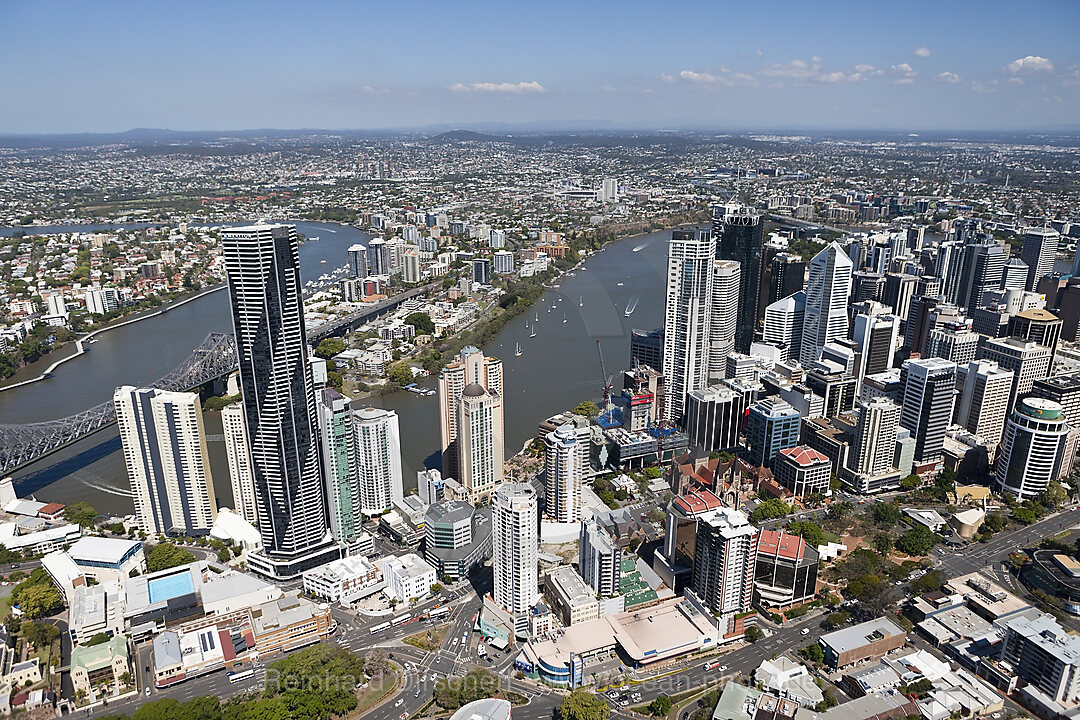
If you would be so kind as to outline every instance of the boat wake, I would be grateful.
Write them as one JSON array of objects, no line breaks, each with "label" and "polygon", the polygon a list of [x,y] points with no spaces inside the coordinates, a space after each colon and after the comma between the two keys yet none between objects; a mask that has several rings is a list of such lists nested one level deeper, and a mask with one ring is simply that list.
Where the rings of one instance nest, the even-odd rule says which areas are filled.
[{"label": "boat wake", "polygon": [[636,253],[639,252],[648,246],[650,244],[647,242],[637,246],[632,249],[632,252]]},{"label": "boat wake", "polygon": [[88,487],[99,491],[118,496],[127,497],[133,497],[133,492],[128,489],[126,490],[110,484],[103,479],[99,479],[94,481],[88,480],[82,480],[83,484]]},{"label": "boat wake", "polygon": [[634,295],[628,303],[624,312],[624,317],[630,317],[636,309],[640,299],[640,295]]}]

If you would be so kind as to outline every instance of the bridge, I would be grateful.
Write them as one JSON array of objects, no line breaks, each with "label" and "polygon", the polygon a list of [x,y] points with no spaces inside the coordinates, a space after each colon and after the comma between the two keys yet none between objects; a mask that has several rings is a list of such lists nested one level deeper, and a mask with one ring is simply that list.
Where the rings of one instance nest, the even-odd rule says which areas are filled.
[{"label": "bridge", "polygon": [[[115,410],[111,399],[94,407],[71,416],[44,422],[24,424],[0,424],[0,474],[7,474],[104,428],[116,422]],[[181,365],[155,382],[149,387],[173,391],[186,391],[227,374],[237,367],[235,340],[231,334],[210,333]]]},{"label": "bridge", "polygon": [[307,337],[310,344],[314,345],[323,339],[344,334],[355,330],[360,326],[392,311],[405,301],[422,295],[436,287],[441,287],[441,281],[406,291],[316,327],[307,332]]}]

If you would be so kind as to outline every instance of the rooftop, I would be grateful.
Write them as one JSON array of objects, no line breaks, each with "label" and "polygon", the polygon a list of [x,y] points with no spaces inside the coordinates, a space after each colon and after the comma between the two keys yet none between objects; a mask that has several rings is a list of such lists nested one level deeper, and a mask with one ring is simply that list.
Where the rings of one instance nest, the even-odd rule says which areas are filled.
[{"label": "rooftop", "polygon": [[882,617],[849,627],[840,629],[821,636],[820,641],[833,649],[839,654],[865,645],[881,638],[904,634],[903,630],[886,618]]},{"label": "rooftop", "polygon": [[692,492],[677,498],[673,501],[680,509],[690,514],[696,514],[722,507],[722,500],[710,491]]},{"label": "rooftop", "polygon": [[494,698],[486,698],[466,704],[460,708],[451,716],[450,720],[510,720],[512,707],[510,701]]},{"label": "rooftop", "polygon": [[802,537],[781,531],[763,529],[759,530],[758,553],[794,560],[800,560],[805,558],[809,555],[813,555],[812,559],[816,559],[817,554],[815,550],[809,547]]},{"label": "rooftop", "polygon": [[802,467],[808,467],[817,464],[828,464],[832,462],[822,453],[809,447],[804,445],[781,449],[779,453]]},{"label": "rooftop", "polygon": [[132,549],[141,548],[141,542],[134,540],[128,540],[113,538],[87,536],[81,538],[70,547],[69,554],[77,564],[93,563],[119,564]]}]

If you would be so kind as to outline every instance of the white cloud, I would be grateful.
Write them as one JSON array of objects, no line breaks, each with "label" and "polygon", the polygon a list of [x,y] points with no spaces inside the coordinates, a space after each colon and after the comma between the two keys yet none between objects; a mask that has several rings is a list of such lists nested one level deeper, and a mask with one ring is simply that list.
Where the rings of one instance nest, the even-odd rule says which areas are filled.
[{"label": "white cloud", "polygon": [[[729,74],[729,68],[721,66],[719,73],[707,72],[699,72],[691,70],[684,70],[679,73],[679,77],[688,82],[699,84],[724,86],[747,85],[756,85],[756,80],[752,76],[742,73]],[[671,77],[662,75],[662,77]]]},{"label": "white cloud", "polygon": [[872,76],[884,74],[884,71],[875,67],[875,66],[868,64],[857,64],[854,69],[858,73],[865,76]]},{"label": "white cloud", "polygon": [[600,87],[603,92],[612,93],[617,91],[617,90],[614,86],[608,85],[604,85]]},{"label": "white cloud", "polygon": [[893,81],[897,84],[913,84],[915,78],[918,74],[909,63],[901,63],[890,67],[890,69],[896,79]]},{"label": "white cloud", "polygon": [[943,82],[951,84],[955,84],[961,82],[962,78],[957,74],[949,71],[945,71],[938,74],[938,79]]},{"label": "white cloud", "polygon": [[817,64],[821,64],[824,60],[821,56],[815,56],[811,58],[811,63]]},{"label": "white cloud", "polygon": [[661,72],[660,77],[661,81],[667,84],[672,84],[675,82],[675,78],[668,74]]},{"label": "white cloud", "polygon": [[517,83],[507,82],[482,82],[467,84],[457,83],[450,86],[450,90],[456,92],[471,92],[522,93],[547,92],[539,82],[533,81],[528,82],[522,81]]},{"label": "white cloud", "polygon": [[1013,75],[1024,74],[1048,72],[1053,72],[1054,68],[1053,64],[1049,59],[1039,56],[1029,56],[1015,60],[1006,66],[1006,70]]},{"label": "white cloud", "polygon": [[720,77],[711,73],[705,72],[698,72],[690,70],[684,70],[679,73],[680,77],[691,82],[713,84],[721,81]]},{"label": "white cloud", "polygon": [[925,47],[919,47],[913,51],[916,56],[924,58],[931,56],[931,51]]}]

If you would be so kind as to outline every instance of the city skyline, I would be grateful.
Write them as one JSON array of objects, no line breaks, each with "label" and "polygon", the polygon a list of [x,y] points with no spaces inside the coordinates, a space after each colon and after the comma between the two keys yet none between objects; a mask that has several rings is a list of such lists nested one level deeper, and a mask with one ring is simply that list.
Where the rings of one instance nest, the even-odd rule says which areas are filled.
[{"label": "city skyline", "polygon": [[[179,15],[152,7],[122,8],[118,5],[10,6],[0,12],[9,33],[7,92],[24,103],[0,122],[0,133],[116,132],[137,127],[207,130],[262,128],[389,129],[446,126],[582,129],[713,129],[1076,130],[1080,102],[1080,61],[1068,31],[1080,13],[1070,2],[1044,2],[1023,9],[1004,3],[913,4],[884,22],[854,3],[832,4],[826,9],[775,1],[767,7],[689,3],[676,12],[652,13],[647,6],[624,6],[618,14],[603,8],[574,7],[575,23],[563,23],[559,11],[485,4],[463,13],[429,3],[412,12],[414,33],[364,32],[365,28],[401,26],[406,19],[389,7],[335,5],[320,14],[283,4],[238,4]],[[299,39],[287,66],[266,64],[258,50],[267,33],[288,26]],[[725,33],[723,45],[693,41],[689,28],[703,27],[747,28]],[[174,42],[164,44],[152,29],[167,23]],[[87,37],[109,37],[89,54],[82,51]],[[453,50],[454,41],[471,48],[469,53]],[[425,32],[449,41],[433,43]]]}]

